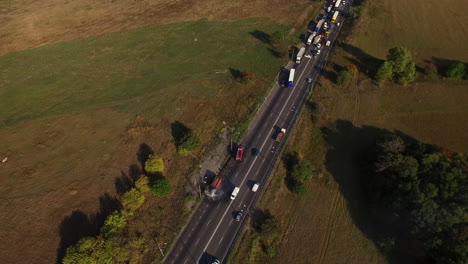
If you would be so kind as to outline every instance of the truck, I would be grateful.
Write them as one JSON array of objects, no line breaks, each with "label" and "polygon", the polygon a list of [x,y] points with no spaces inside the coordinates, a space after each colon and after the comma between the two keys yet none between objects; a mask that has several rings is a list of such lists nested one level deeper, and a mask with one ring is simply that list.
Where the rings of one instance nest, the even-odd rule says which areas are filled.
[{"label": "truck", "polygon": [[340,6],[341,2],[341,0],[337,0],[335,4],[335,7],[338,8]]},{"label": "truck", "polygon": [[212,189],[216,189],[220,186],[222,182],[222,178],[219,178],[218,174],[213,180],[210,185],[210,186]]},{"label": "truck", "polygon": [[319,32],[321,28],[323,23],[324,23],[325,20],[323,19],[321,19],[317,24],[314,31],[318,33]]},{"label": "truck", "polygon": [[337,18],[338,18],[339,12],[337,11],[335,11],[332,17],[331,22],[334,23],[335,23]]},{"label": "truck", "polygon": [[288,85],[287,85],[289,89],[293,88],[294,82],[293,84],[294,80],[295,69],[291,69],[290,72],[289,76]]},{"label": "truck", "polygon": [[316,36],[313,42],[314,45],[316,45],[320,42],[321,38],[321,36],[319,35],[317,36]]},{"label": "truck", "polygon": [[297,54],[296,59],[296,63],[298,63],[298,65],[301,61],[303,54],[304,56],[305,51],[305,47],[301,47],[298,53]]},{"label": "truck", "polygon": [[315,35],[313,34],[311,34],[308,38],[306,42],[307,45],[310,45],[311,44],[313,39]]},{"label": "truck", "polygon": [[242,161],[244,148],[243,146],[239,145],[238,149],[237,150],[236,157],[236,161]]},{"label": "truck", "polygon": [[276,141],[278,142],[282,142],[281,141],[286,132],[286,129],[284,128],[282,128],[279,132],[276,137]]}]

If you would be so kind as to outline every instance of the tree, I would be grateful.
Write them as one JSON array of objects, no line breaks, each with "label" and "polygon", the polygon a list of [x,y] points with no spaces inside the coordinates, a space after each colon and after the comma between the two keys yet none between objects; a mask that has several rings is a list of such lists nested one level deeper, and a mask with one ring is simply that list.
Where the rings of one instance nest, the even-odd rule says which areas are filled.
[{"label": "tree", "polygon": [[172,191],[172,187],[170,183],[166,178],[160,177],[156,179],[154,179],[150,185],[152,192],[161,197],[165,197],[166,196]]},{"label": "tree", "polygon": [[347,86],[350,82],[352,78],[352,73],[347,70],[342,70],[338,75],[336,83],[341,86]]},{"label": "tree", "polygon": [[135,187],[142,193],[144,193],[150,190],[149,187],[149,178],[145,175],[140,175],[140,176],[136,182],[135,183]]},{"label": "tree", "polygon": [[385,61],[379,68],[376,74],[375,79],[379,85],[383,84],[384,81],[390,78],[391,78],[393,72],[393,68],[391,64],[387,61]]},{"label": "tree", "polygon": [[364,7],[361,5],[357,5],[359,6],[352,7],[351,13],[353,18],[355,19],[358,18],[363,15],[364,11]]},{"label": "tree", "polygon": [[396,73],[396,78],[399,83],[405,85],[406,85],[414,80],[416,76],[416,68],[415,63],[411,62],[409,62],[405,67],[403,71],[397,74]]},{"label": "tree", "polygon": [[290,173],[292,178],[298,181],[303,182],[310,180],[313,172],[314,170],[310,163],[308,161],[304,160],[300,160],[298,163],[294,164],[291,173]]},{"label": "tree", "polygon": [[387,60],[392,67],[393,71],[393,73],[400,73],[404,71],[405,71],[407,64],[411,62],[412,61],[412,57],[410,52],[408,49],[401,47],[395,47],[390,49],[389,50],[387,56]]},{"label": "tree", "polygon": [[278,43],[283,40],[285,36],[285,32],[283,31],[276,31],[273,33],[272,34],[270,38],[272,43]]},{"label": "tree", "polygon": [[144,195],[137,189],[136,188],[132,188],[127,192],[123,194],[121,199],[123,207],[126,209],[130,211],[134,211],[140,207],[144,203],[145,199]]},{"label": "tree", "polygon": [[201,144],[199,139],[196,134],[190,132],[182,138],[177,148],[177,152],[180,154],[187,154],[199,148]]},{"label": "tree", "polygon": [[447,77],[453,79],[463,79],[466,73],[465,68],[465,64],[461,62],[456,62],[452,64],[447,71],[446,74]]},{"label": "tree", "polygon": [[121,211],[115,211],[107,217],[104,223],[104,225],[101,229],[101,234],[105,237],[103,238],[108,238],[112,237],[117,234],[125,228],[127,224],[127,220],[125,212]]},{"label": "tree", "polygon": [[145,163],[145,170],[149,173],[158,173],[163,171],[164,169],[164,163],[162,159],[158,155],[152,154],[150,155],[149,155],[148,159]]}]

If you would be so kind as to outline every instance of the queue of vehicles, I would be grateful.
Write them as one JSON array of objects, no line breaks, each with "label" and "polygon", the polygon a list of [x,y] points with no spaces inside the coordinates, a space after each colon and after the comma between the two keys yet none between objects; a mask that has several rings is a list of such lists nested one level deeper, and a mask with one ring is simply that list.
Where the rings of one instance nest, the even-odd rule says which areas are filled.
[{"label": "queue of vehicles", "polygon": [[[330,26],[326,20],[327,14],[331,14],[333,11],[330,22],[335,24],[340,13],[336,10],[342,3],[345,4],[345,1],[339,0],[333,0],[330,5],[326,9],[326,14],[317,23],[314,29],[306,40],[306,45],[310,46],[314,45],[316,48],[313,54],[314,58],[321,53],[320,47],[323,45],[327,47],[331,46],[331,41],[326,39],[325,34],[329,35],[327,30]],[[303,57],[310,59],[311,55],[307,54],[306,47],[301,47],[296,55],[295,63],[300,64]],[[289,72],[289,76],[287,84],[288,89],[292,89],[294,85],[295,70],[293,67]],[[286,128],[281,128],[275,136],[275,141],[280,143],[286,133]],[[244,146],[239,145],[236,154],[236,161],[243,161]],[[210,187],[216,189],[221,185],[222,179],[217,176],[210,185]],[[231,193],[230,198],[232,200],[236,199],[241,187],[235,186]],[[243,211],[238,211],[235,215],[234,219],[238,222],[240,221],[243,215]],[[251,192],[256,192],[259,188],[260,184],[255,181],[251,187]],[[253,149],[252,154],[255,158],[258,154],[258,149]],[[215,258],[211,264],[220,264],[219,260]],[[312,78],[307,78],[307,82],[312,82]],[[320,34],[323,26],[325,33]],[[341,26],[338,22],[336,26]]]}]

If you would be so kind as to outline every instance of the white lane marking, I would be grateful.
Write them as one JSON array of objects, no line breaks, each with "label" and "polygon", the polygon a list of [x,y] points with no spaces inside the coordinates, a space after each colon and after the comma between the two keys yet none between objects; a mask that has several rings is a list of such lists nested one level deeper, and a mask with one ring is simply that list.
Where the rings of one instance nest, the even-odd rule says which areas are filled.
[{"label": "white lane marking", "polygon": [[[208,247],[222,222],[226,214],[230,208],[230,206],[228,206],[222,216],[211,236],[204,248],[202,252],[206,252],[207,247]],[[293,93],[292,91],[288,96],[287,101],[286,101],[278,115],[277,119],[272,123],[275,125],[281,116]],[[243,180],[239,186],[242,186],[254,165],[257,160],[257,155],[252,163],[247,172],[245,175]],[[261,151],[269,138],[270,133],[268,133],[267,136],[262,144],[261,148],[260,146],[260,151]],[[305,71],[305,69],[301,74],[299,78],[300,81],[302,77]],[[306,69],[310,61],[310,59],[306,64],[305,68]],[[297,85],[297,83],[293,86],[293,90]],[[233,202],[231,201],[230,201],[229,205]]]},{"label": "white lane marking", "polygon": [[215,208],[218,209],[221,203],[218,203],[217,207]]},{"label": "white lane marking", "polygon": [[197,245],[200,239],[199,237],[195,244],[196,245]]},{"label": "white lane marking", "polygon": [[207,222],[206,226],[208,226],[212,219],[211,219]]},{"label": "white lane marking", "polygon": [[189,260],[187,258],[184,262],[184,264]]},{"label": "white lane marking", "polygon": [[224,236],[220,239],[219,244],[221,244],[221,243],[224,238]]}]

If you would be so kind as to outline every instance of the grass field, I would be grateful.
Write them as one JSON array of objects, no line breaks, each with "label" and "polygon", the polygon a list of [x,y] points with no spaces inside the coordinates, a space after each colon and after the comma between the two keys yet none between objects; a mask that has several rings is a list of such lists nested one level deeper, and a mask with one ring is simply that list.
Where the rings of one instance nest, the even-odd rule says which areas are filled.
[{"label": "grass field", "polygon": [[[0,197],[5,203],[0,204],[0,223],[2,227],[0,255],[4,263],[50,263],[61,256],[67,246],[76,242],[79,237],[95,234],[110,210],[119,206],[118,198],[129,178],[139,176],[144,156],[154,152],[164,157],[166,165],[165,175],[170,178],[174,188],[172,196],[166,199],[152,197],[148,199],[136,222],[131,224],[133,231],[146,233],[148,242],[157,239],[169,241],[176,235],[185,216],[183,204],[189,178],[200,158],[197,154],[181,157],[176,154],[171,127],[173,121],[178,121],[193,129],[201,138],[202,143],[211,144],[221,130],[223,119],[231,124],[246,116],[255,102],[270,86],[284,61],[267,41],[268,35],[277,30],[289,30],[289,27],[273,23],[264,18],[252,18],[228,22],[218,22],[205,20],[152,26],[49,45],[0,56],[0,137],[0,154],[9,160],[1,164]],[[257,77],[254,85],[244,85],[233,79],[242,70],[252,71]],[[159,252],[153,242],[147,262],[154,261]]]},{"label": "grass field", "polygon": [[[421,141],[436,144],[450,150],[464,152],[468,151],[468,138],[465,134],[468,114],[465,105],[468,100],[467,81],[450,81],[440,77],[434,78],[419,77],[417,83],[405,87],[392,84],[379,88],[374,85],[368,75],[377,60],[384,59],[388,49],[395,46],[409,47],[420,68],[428,61],[443,67],[439,62],[449,60],[467,61],[466,23],[458,23],[465,20],[465,1],[401,1],[385,0],[381,1],[367,1],[365,13],[357,25],[341,37],[342,44],[333,50],[324,73],[320,77],[310,101],[311,108],[305,110],[287,146],[287,151],[297,151],[300,156],[312,162],[319,172],[309,187],[309,194],[301,200],[288,191],[284,182],[285,169],[283,163],[279,164],[271,179],[268,188],[259,203],[259,210],[268,211],[282,222],[283,237],[276,256],[272,258],[251,251],[254,239],[252,227],[246,232],[231,263],[282,263],[286,260],[292,263],[415,263],[411,256],[415,252],[406,252],[395,259],[388,259],[375,245],[381,230],[378,224],[382,219],[375,219],[375,209],[368,206],[360,181],[360,161],[365,150],[385,131],[396,131]],[[338,71],[348,64],[355,64],[361,70],[348,87],[339,87],[334,84]],[[434,44],[434,34],[444,36],[447,45]]]}]

